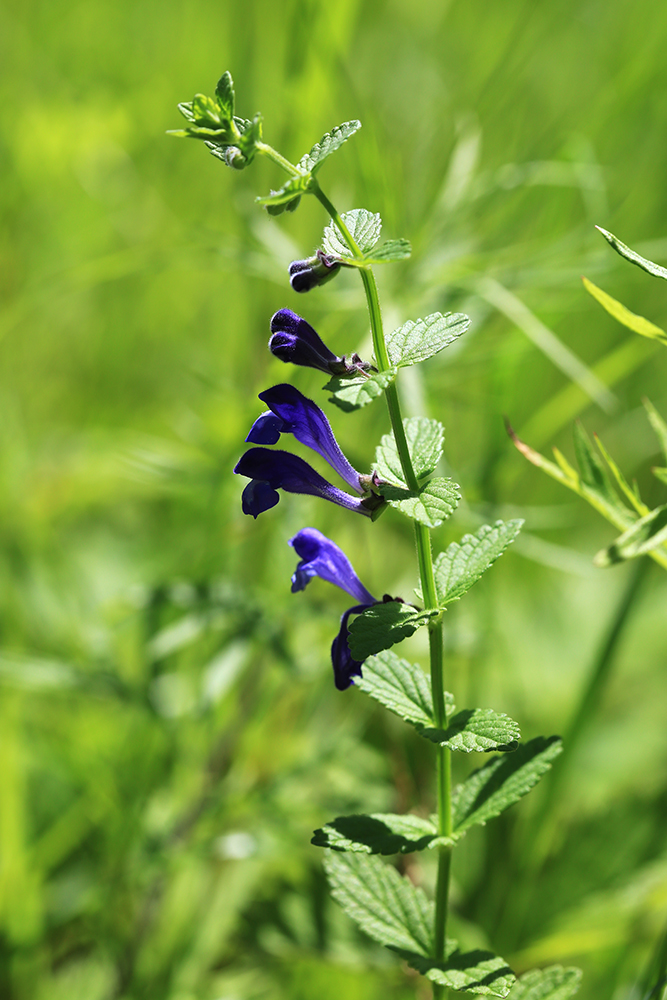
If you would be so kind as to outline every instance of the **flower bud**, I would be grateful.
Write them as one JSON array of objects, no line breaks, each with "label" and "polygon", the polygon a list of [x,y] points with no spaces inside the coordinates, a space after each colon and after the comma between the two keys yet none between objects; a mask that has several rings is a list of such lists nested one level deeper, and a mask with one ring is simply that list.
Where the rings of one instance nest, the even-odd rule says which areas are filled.
[{"label": "flower bud", "polygon": [[325,254],[322,250],[317,250],[315,257],[292,262],[289,267],[290,283],[293,290],[297,292],[306,292],[315,287],[323,284],[330,280],[337,273],[341,266],[340,262]]}]

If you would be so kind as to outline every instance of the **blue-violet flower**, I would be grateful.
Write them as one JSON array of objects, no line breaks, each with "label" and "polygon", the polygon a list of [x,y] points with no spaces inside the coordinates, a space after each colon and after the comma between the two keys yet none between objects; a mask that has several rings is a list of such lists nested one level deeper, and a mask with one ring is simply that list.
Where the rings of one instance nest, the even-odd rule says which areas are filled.
[{"label": "blue-violet flower", "polygon": [[281,433],[292,433],[298,441],[319,453],[349,485],[355,492],[364,493],[360,483],[360,474],[353,468],[340,449],[326,416],[319,406],[290,384],[279,384],[259,394],[258,398],[269,406],[270,411],[263,414],[256,420],[246,438],[246,442],[263,445],[272,445],[278,442]]},{"label": "blue-violet flower", "polygon": [[336,689],[345,690],[353,683],[353,677],[362,675],[362,662],[353,659],[348,646],[348,620],[351,615],[361,613],[378,602],[362,584],[346,556],[338,546],[315,528],[303,528],[289,542],[301,559],[292,577],[292,592],[303,590],[315,575],[345,590],[359,603],[347,610],[341,618],[339,631],[332,644],[331,652]]},{"label": "blue-violet flower", "polygon": [[372,494],[367,499],[352,496],[330,484],[301,458],[286,451],[257,447],[249,450],[243,455],[233,471],[252,480],[242,493],[242,508],[244,513],[255,517],[279,503],[278,488],[292,493],[319,496],[348,509],[369,516],[375,508],[384,502],[382,498]]}]

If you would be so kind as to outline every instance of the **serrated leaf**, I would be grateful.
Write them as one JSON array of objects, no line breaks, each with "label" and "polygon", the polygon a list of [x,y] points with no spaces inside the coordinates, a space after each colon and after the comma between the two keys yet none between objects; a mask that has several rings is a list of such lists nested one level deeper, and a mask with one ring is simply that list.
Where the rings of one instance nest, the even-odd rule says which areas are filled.
[{"label": "serrated leaf", "polygon": [[493,758],[481,768],[473,772],[457,790],[453,804],[453,827],[456,835],[476,824],[482,824],[497,816],[529,792],[540,779],[550,768],[552,762],[562,749],[562,741],[558,736],[548,738],[538,737],[521,746],[512,754]]},{"label": "serrated leaf", "polygon": [[[190,122],[194,124],[195,122],[195,118],[192,106],[193,102],[189,101],[190,102],[184,102],[178,103],[177,107],[180,113]],[[172,130],[171,134],[173,135],[175,130]]]},{"label": "serrated leaf", "polygon": [[387,350],[391,363],[400,367],[413,365],[432,357],[460,337],[469,328],[470,320],[466,315],[458,313],[434,313],[425,318],[407,322],[387,336]]},{"label": "serrated leaf", "polygon": [[407,259],[411,256],[412,250],[410,242],[407,239],[402,238],[394,240],[390,240],[370,251],[364,258],[365,262],[369,264],[379,264]]},{"label": "serrated leaf", "polygon": [[437,610],[427,610],[419,611],[411,606],[394,600],[374,605],[355,618],[349,626],[348,646],[354,659],[361,662],[369,656],[382,651],[410,636],[420,627],[426,625],[430,619],[438,614]]},{"label": "serrated leaf", "polygon": [[633,263],[649,273],[655,276],[667,279],[667,269],[643,257],[628,247],[612,234],[601,227],[595,226],[599,231],[607,240],[616,252],[629,261]]},{"label": "serrated leaf", "polygon": [[226,71],[219,80],[216,87],[216,95],[222,116],[228,120],[232,120],[234,116],[235,99],[235,95],[232,78],[230,72]]},{"label": "serrated leaf", "polygon": [[[344,223],[362,254],[366,254],[375,246],[379,239],[382,227],[382,221],[379,213],[372,213],[365,209],[355,209],[344,213],[341,217]],[[341,232],[333,221],[325,228],[323,236],[323,248],[326,253],[339,257],[353,259],[354,255],[348,246]]]},{"label": "serrated leaf", "polygon": [[[354,679],[355,686],[369,695],[398,716],[415,725],[434,726],[433,704],[429,680],[421,668],[400,657],[392,650],[385,650],[368,658],[363,664],[363,675]],[[454,711],[453,696],[447,692],[445,696],[449,713]]]},{"label": "serrated leaf", "polygon": [[437,828],[433,822],[413,815],[374,814],[339,817],[314,832],[311,844],[342,852],[389,855],[424,850],[437,836]]},{"label": "serrated leaf", "polygon": [[272,191],[268,196],[258,197],[254,200],[258,203],[265,206],[271,206],[285,204],[307,191],[311,179],[307,176],[291,177],[281,188],[276,191]]},{"label": "serrated leaf", "polygon": [[361,128],[361,121],[353,120],[334,127],[331,132],[325,134],[320,141],[313,146],[309,152],[302,157],[297,166],[302,171],[315,173],[325,159],[339,148],[346,141]]},{"label": "serrated leaf", "polygon": [[667,424],[653,405],[648,399],[644,399],[643,402],[648,415],[649,421],[659,440],[661,449],[667,460]]},{"label": "serrated leaf", "polygon": [[643,317],[632,312],[619,302],[588,279],[584,277],[583,282],[586,289],[603,307],[607,312],[623,325],[642,336],[657,340],[667,346],[667,333],[659,327]]},{"label": "serrated leaf", "polygon": [[331,852],[325,856],[324,865],[333,896],[349,916],[371,937],[385,946],[409,951],[418,955],[427,955],[431,949],[434,907],[423,891],[398,874],[396,869],[374,857],[363,854]]},{"label": "serrated leaf", "polygon": [[345,412],[351,412],[366,405],[382,394],[388,385],[395,381],[399,369],[393,367],[382,372],[377,372],[369,376],[365,375],[351,378],[343,378],[335,377],[323,386],[323,389],[332,393],[329,401],[334,403]]},{"label": "serrated leaf", "polygon": [[596,566],[604,568],[620,562],[639,557],[650,552],[667,541],[667,504],[658,507],[639,519],[610,546],[597,553],[593,561]]},{"label": "serrated leaf", "polygon": [[[433,473],[442,454],[444,439],[444,429],[441,422],[422,417],[403,419],[403,425],[414,471],[418,480]],[[407,487],[403,472],[400,459],[393,434],[382,435],[380,444],[376,450],[376,457],[374,468],[382,479]]]},{"label": "serrated leaf", "polygon": [[572,967],[564,968],[558,964],[542,970],[537,969],[529,971],[517,981],[510,994],[509,1000],[569,1000],[578,990],[581,982],[582,974],[581,970]]},{"label": "serrated leaf", "polygon": [[440,553],[435,560],[434,569],[439,606],[443,607],[452,602],[457,600],[474,585],[515,539],[524,523],[522,519],[516,519],[505,523],[499,519],[493,526],[484,525],[474,535],[468,534],[463,537],[460,543],[451,543],[445,552]]},{"label": "serrated leaf", "polygon": [[410,966],[430,980],[456,991],[462,991],[479,995],[489,995],[503,998],[507,997],[516,981],[516,977],[505,960],[489,952],[477,950],[463,954],[455,947],[443,961],[423,957],[418,954],[412,956],[402,951],[402,955]]},{"label": "serrated leaf", "polygon": [[454,512],[460,498],[459,486],[450,479],[436,478],[429,481],[416,492],[390,485],[380,485],[377,491],[395,507],[408,517],[421,523],[430,528],[436,528]]},{"label": "serrated leaf", "polygon": [[447,747],[451,750],[467,752],[487,752],[493,750],[515,751],[520,737],[519,725],[506,715],[497,713],[489,709],[479,709],[462,710],[448,720],[446,730],[417,725],[418,733],[432,742]]}]

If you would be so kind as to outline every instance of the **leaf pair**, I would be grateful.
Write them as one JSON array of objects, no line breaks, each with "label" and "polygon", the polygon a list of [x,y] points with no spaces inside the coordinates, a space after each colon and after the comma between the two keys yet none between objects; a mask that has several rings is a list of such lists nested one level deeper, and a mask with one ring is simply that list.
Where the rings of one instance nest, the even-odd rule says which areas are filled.
[{"label": "leaf pair", "polygon": [[558,736],[535,738],[513,752],[492,758],[480,768],[474,771],[456,791],[453,801],[453,833],[446,838],[439,835],[436,824],[432,820],[410,815],[405,816],[390,814],[356,815],[338,817],[315,832],[311,842],[315,845],[353,854],[386,855],[414,852],[441,846],[451,846],[472,826],[481,825],[498,816],[525,796],[551,768],[553,761],[562,751],[562,742]]},{"label": "leaf pair", "polygon": [[332,393],[330,400],[346,412],[350,412],[366,405],[382,393],[396,378],[400,368],[414,365],[434,356],[458,339],[469,328],[470,320],[466,315],[458,313],[436,313],[421,319],[407,322],[392,332],[386,339],[387,349],[391,367],[382,372],[350,379],[333,378],[323,387]]},{"label": "leaf pair", "polygon": [[350,265],[359,266],[384,263],[405,259],[411,255],[411,244],[405,239],[390,240],[379,246],[382,223],[379,213],[373,213],[365,209],[354,209],[345,213],[341,217],[342,222],[357,248],[358,254],[354,253],[350,248],[343,232],[333,220],[325,229],[323,239],[323,248],[326,253]]},{"label": "leaf pair", "polygon": [[[359,661],[388,648],[413,634],[417,629],[434,621],[447,605],[457,600],[474,585],[515,539],[523,523],[519,518],[505,523],[499,520],[492,526],[484,525],[473,535],[465,535],[459,543],[453,543],[437,557],[434,564],[438,609],[420,611],[410,605],[395,601],[374,605],[350,623],[348,643],[353,657]],[[415,434],[411,439],[424,441],[424,450],[414,452],[422,457],[415,469],[427,469],[432,465],[441,440],[437,435],[424,432],[419,439]],[[383,454],[378,468],[386,473],[394,470],[397,459],[387,443],[393,440],[386,436],[378,452]],[[454,497],[455,485],[449,480],[436,480],[427,483],[427,488],[444,484],[449,496]],[[430,517],[434,506],[427,507],[433,492],[427,494],[425,489],[418,499]],[[407,500],[392,501],[385,489],[384,495],[406,513]],[[412,426],[435,424],[423,418],[416,418]]]},{"label": "leaf pair", "polygon": [[509,996],[514,1000],[568,1000],[577,990],[581,976],[579,970],[553,966],[544,970],[534,970],[517,981],[515,975],[504,960],[490,952],[479,950],[462,953],[455,941],[447,940],[444,958],[438,959],[433,956],[432,928],[434,923],[434,906],[421,889],[399,875],[395,869],[376,858],[360,855],[341,855],[332,851],[326,858],[325,867],[333,895],[345,911],[370,937],[399,954],[413,968],[431,981],[457,991],[504,998]]},{"label": "leaf pair", "polygon": [[300,160],[296,166],[297,175],[293,176],[280,188],[264,197],[258,197],[256,201],[267,208],[270,214],[277,215],[286,210],[294,211],[298,205],[301,195],[308,192],[312,189],[314,177],[326,158],[338,149],[357,131],[361,128],[361,121],[353,120],[334,127],[330,133],[326,133]]}]

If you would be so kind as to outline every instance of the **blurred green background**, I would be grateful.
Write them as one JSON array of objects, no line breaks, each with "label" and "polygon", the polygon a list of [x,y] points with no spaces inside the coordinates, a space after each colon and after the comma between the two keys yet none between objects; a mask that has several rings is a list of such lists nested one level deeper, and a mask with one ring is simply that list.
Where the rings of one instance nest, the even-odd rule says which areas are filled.
[{"label": "blurred green background", "polygon": [[[2,202],[0,353],[0,995],[7,1000],[385,1000],[431,995],[388,954],[362,937],[328,898],[311,830],[334,816],[358,810],[427,810],[433,805],[430,747],[355,691],[334,691],[327,649],[348,598],[320,581],[298,596],[288,592],[295,557],[285,542],[300,526],[315,525],[344,546],[369,590],[410,595],[416,573],[410,523],[391,511],[373,526],[321,502],[290,496],[256,522],[242,515],[233,468],[264,387],[288,379],[317,396],[322,375],[286,369],[266,352],[269,316],[284,305],[303,312],[339,354],[369,347],[361,284],[353,273],[300,298],[286,284],[287,263],[314,250],[326,217],[312,199],[294,215],[271,220],[252,200],[283,180],[266,161],[236,175],[194,143],[164,136],[182,123],[175,104],[212,89],[224,68],[233,72],[239,114],[265,113],[265,139],[294,160],[339,121],[359,117],[365,127],[321,170],[321,183],[341,210],[363,206],[383,214],[385,238],[409,237],[414,258],[378,273],[387,326],[437,310],[467,310],[473,327],[452,349],[400,377],[405,411],[442,418],[447,430],[447,461],[466,498],[453,520],[434,534],[436,549],[495,517],[524,516],[526,532],[488,577],[446,615],[449,682],[460,703],[508,711],[527,737],[566,731],[625,593],[633,600],[586,728],[562,768],[547,822],[539,827],[540,792],[461,844],[455,861],[453,931],[463,944],[496,948],[518,970],[560,961],[585,968],[582,1000],[638,998],[647,987],[667,917],[666,579],[653,565],[638,589],[632,567],[595,571],[590,559],[615,531],[522,459],[504,436],[502,413],[535,448],[558,444],[570,457],[572,421],[599,433],[628,475],[637,476],[649,503],[665,502],[648,473],[659,452],[640,403],[646,394],[667,417],[667,354],[614,323],[583,291],[581,272],[659,325],[667,320],[665,285],[618,259],[592,227],[598,222],[653,260],[667,262],[667,7],[614,0],[504,0],[283,1],[125,0],[98,2],[7,0],[0,12]],[[352,464],[367,469],[388,417],[379,403],[355,415],[329,414]],[[432,858],[408,856],[403,868],[427,886],[433,881]],[[580,364],[604,382],[586,393]],[[425,663],[419,635],[404,651]],[[484,760],[457,760],[459,777]]]}]

